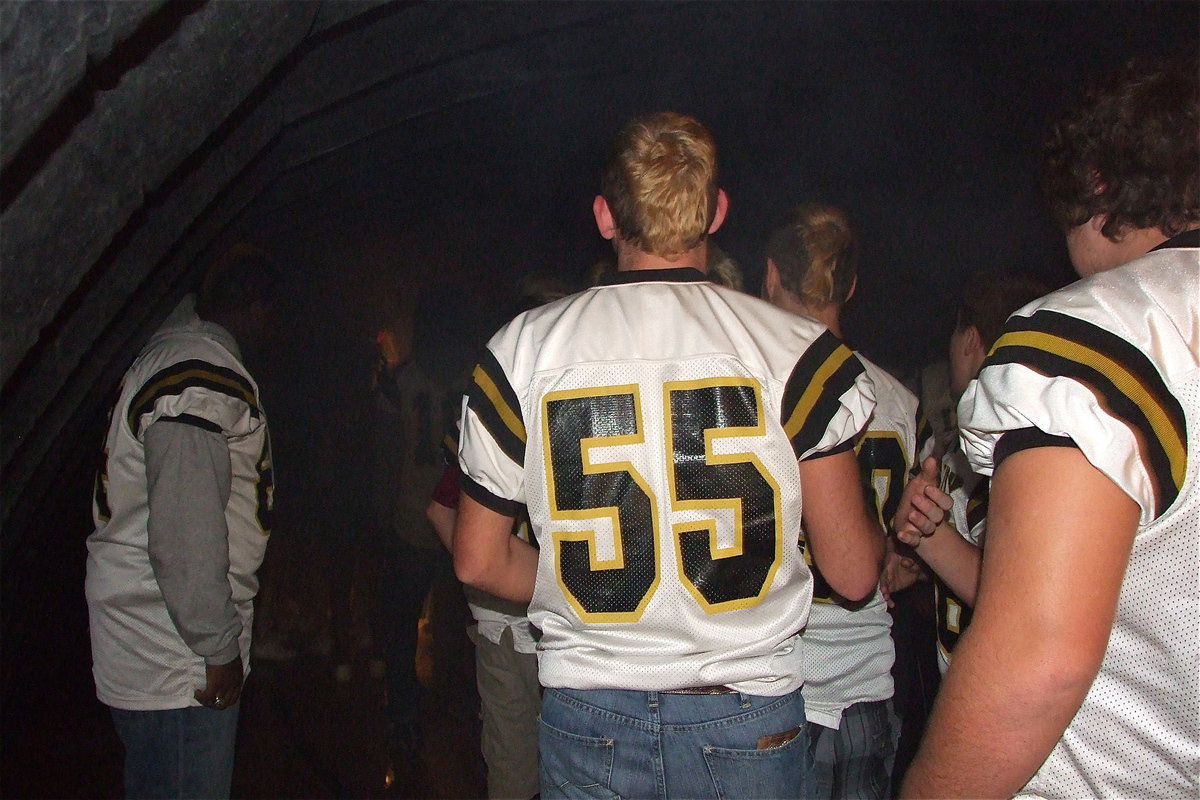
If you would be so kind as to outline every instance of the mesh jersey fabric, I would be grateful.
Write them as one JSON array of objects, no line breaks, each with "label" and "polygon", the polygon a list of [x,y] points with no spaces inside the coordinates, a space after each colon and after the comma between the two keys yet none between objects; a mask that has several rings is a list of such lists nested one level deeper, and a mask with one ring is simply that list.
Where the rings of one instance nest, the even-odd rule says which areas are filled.
[{"label": "mesh jersey fabric", "polygon": [[198,705],[192,693],[206,684],[205,662],[185,644],[169,615],[150,564],[147,531],[148,509],[143,438],[148,427],[160,418],[190,417],[226,436],[232,468],[231,492],[225,511],[229,545],[229,584],[242,626],[239,643],[243,665],[248,669],[254,598],[258,588],[256,573],[267,547],[274,486],[267,422],[256,384],[241,363],[233,338],[223,329],[196,316],[192,297],[187,297],[149,341],[123,378],[118,400],[111,412],[105,443],[105,459],[92,506],[96,528],[87,540],[88,556],[85,590],[88,604],[94,675],[99,699],[109,706],[129,710],[163,710]]},{"label": "mesh jersey fabric", "polygon": [[472,497],[509,513],[525,502],[541,550],[530,618],[543,634],[539,646],[540,680],[550,688],[659,690],[699,685],[728,685],[750,694],[781,695],[797,689],[803,679],[803,661],[796,635],[807,619],[812,579],[797,545],[801,509],[797,460],[850,446],[874,407],[873,388],[856,357],[823,327],[744,294],[713,285],[698,271],[684,268],[618,276],[616,285],[603,285],[525,313],[494,335],[477,369],[461,425],[460,464]]},{"label": "mesh jersey fabric", "polygon": [[1101,668],[1078,713],[1023,794],[1047,797],[1107,796],[1132,797],[1200,797],[1200,651],[1198,601],[1200,594],[1200,492],[1197,485],[1200,433],[1200,251],[1193,247],[1160,249],[1121,267],[1087,278],[1023,308],[1010,319],[978,378],[963,397],[959,410],[968,455],[979,470],[991,473],[996,442],[1007,431],[1035,428],[1049,435],[1071,437],[1088,460],[1140,506],[1141,518],[1120,593],[1115,620]]},{"label": "mesh jersey fabric", "polygon": [[[803,692],[807,720],[833,729],[839,728],[842,711],[855,703],[886,700],[895,693],[891,670],[896,656],[891,635],[891,616],[878,588],[865,604],[852,610],[835,601],[811,560],[809,564],[814,573],[814,597],[807,626],[802,636],[806,663]],[[865,483],[870,487],[880,524],[886,529],[902,493],[915,455],[917,436],[917,398],[900,381],[860,354],[859,358],[874,384],[877,404],[865,432],[855,447]]]}]

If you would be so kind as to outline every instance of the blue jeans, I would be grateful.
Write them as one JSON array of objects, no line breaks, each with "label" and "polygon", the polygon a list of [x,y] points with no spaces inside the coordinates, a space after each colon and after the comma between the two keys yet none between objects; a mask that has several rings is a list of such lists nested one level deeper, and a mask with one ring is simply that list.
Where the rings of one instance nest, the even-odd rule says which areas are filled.
[{"label": "blue jeans", "polygon": [[539,739],[541,762],[541,796],[546,800],[561,798],[806,798],[812,795],[812,765],[808,747],[803,700],[799,691],[780,697],[761,697],[735,693],[715,695],[685,695],[637,691],[545,689]]},{"label": "blue jeans", "polygon": [[124,779],[126,796],[129,800],[176,798],[228,798],[230,794],[238,717],[238,705],[228,709],[218,710],[200,706],[158,711],[134,711],[110,708],[117,732],[125,747]]},{"label": "blue jeans", "polygon": [[814,758],[816,787],[814,797],[823,800],[883,800],[890,797],[890,781],[900,730],[899,722],[889,700],[857,703],[844,710],[839,728],[835,730],[813,723],[808,724],[809,739]]}]

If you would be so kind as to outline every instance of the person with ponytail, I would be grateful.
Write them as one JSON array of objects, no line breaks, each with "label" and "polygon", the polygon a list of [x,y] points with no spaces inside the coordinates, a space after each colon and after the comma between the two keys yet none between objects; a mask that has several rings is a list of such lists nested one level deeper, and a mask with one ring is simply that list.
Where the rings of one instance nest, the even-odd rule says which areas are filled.
[{"label": "person with ponytail", "polygon": [[[802,637],[806,656],[806,681],[803,689],[809,737],[815,753],[816,798],[889,798],[889,783],[900,727],[892,706],[894,687],[891,670],[895,657],[886,602],[877,587],[866,600],[850,604],[829,587],[814,565],[814,596],[808,625]],[[816,319],[842,339],[841,311],[857,289],[857,244],[845,213],[833,206],[811,203],[793,208],[768,240],[764,297],[778,307]],[[859,358],[875,386],[877,408],[854,446],[872,508],[885,528],[904,487],[906,474],[914,460],[917,436],[917,399],[898,380],[858,353]],[[802,537],[806,558],[812,566],[812,553]]]}]

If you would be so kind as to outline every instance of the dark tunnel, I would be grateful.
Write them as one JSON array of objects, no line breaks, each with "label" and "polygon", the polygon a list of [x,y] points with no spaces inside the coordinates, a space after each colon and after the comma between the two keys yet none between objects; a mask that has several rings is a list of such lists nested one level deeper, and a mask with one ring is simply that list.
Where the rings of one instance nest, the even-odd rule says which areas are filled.
[{"label": "dark tunnel", "polygon": [[[625,119],[644,112],[674,108],[709,124],[721,149],[721,176],[732,206],[717,243],[739,263],[752,292],[762,281],[765,239],[776,216],[798,202],[823,199],[846,209],[861,239],[861,279],[847,327],[851,343],[916,386],[943,357],[954,299],[965,277],[984,268],[1022,268],[1061,286],[1072,274],[1037,187],[1037,149],[1048,120],[1084,83],[1134,55],[1197,52],[1200,7],[1197,3],[463,2],[164,0],[0,3],[0,401],[3,771],[0,788],[5,796],[118,796],[116,765],[102,764],[114,745],[91,684],[82,583],[92,488],[108,408],[121,375],[148,337],[218,254],[239,241],[267,250],[286,273],[278,347],[257,372],[270,413],[278,467],[280,518],[295,527],[336,531],[363,469],[353,413],[371,379],[377,330],[390,325],[402,330],[436,296],[436,359],[464,358],[505,318],[522,275],[551,274],[582,288],[589,268],[612,253],[590,216],[605,144]],[[367,790],[327,771],[289,784],[240,783],[244,794],[356,796]],[[273,548],[311,536],[281,529]],[[320,758],[295,747],[286,758]]]}]

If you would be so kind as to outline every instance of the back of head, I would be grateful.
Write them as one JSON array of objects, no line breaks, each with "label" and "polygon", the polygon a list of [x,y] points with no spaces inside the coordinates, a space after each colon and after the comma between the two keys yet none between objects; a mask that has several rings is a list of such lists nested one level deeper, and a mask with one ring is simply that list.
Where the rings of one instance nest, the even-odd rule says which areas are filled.
[{"label": "back of head", "polygon": [[846,215],[839,209],[829,205],[811,203],[798,206],[788,213],[783,223],[776,227],[767,243],[767,256],[776,266],[782,286],[800,302],[813,309],[835,304],[840,305],[847,300],[854,284],[858,265],[857,245]]},{"label": "back of head", "polygon": [[975,327],[979,332],[984,351],[988,351],[999,337],[1006,319],[1024,305],[1043,296],[1051,291],[1051,287],[1042,281],[1028,274],[986,271],[977,273],[970,278],[963,293],[957,316],[956,329],[962,330],[970,326]]},{"label": "back of head", "polygon": [[744,279],[741,269],[735,260],[727,253],[715,244],[710,242],[708,250],[708,275],[713,282],[739,291],[744,291]]},{"label": "back of head", "polygon": [[249,308],[255,304],[270,305],[279,295],[283,275],[272,259],[261,249],[250,244],[240,243],[230,248],[209,267],[197,299],[196,310],[200,317],[207,320],[221,319]]},{"label": "back of head", "polygon": [[612,144],[602,178],[602,194],[608,204],[623,241],[650,254],[672,260],[696,247],[704,240],[716,212],[718,191],[716,149],[712,134],[698,120],[673,112],[662,112],[632,121],[623,128]]},{"label": "back of head", "polygon": [[521,278],[518,287],[518,297],[515,311],[518,313],[535,308],[566,296],[571,292],[566,283],[555,275],[545,274],[527,274]]},{"label": "back of head", "polygon": [[1116,242],[1127,229],[1158,229],[1170,237],[1200,223],[1200,80],[1196,60],[1169,62],[1134,59],[1110,80],[1087,91],[1081,104],[1056,123],[1043,149],[1043,188],[1055,220],[1065,231],[1079,226],[1098,214],[1108,215],[1102,234]]}]

